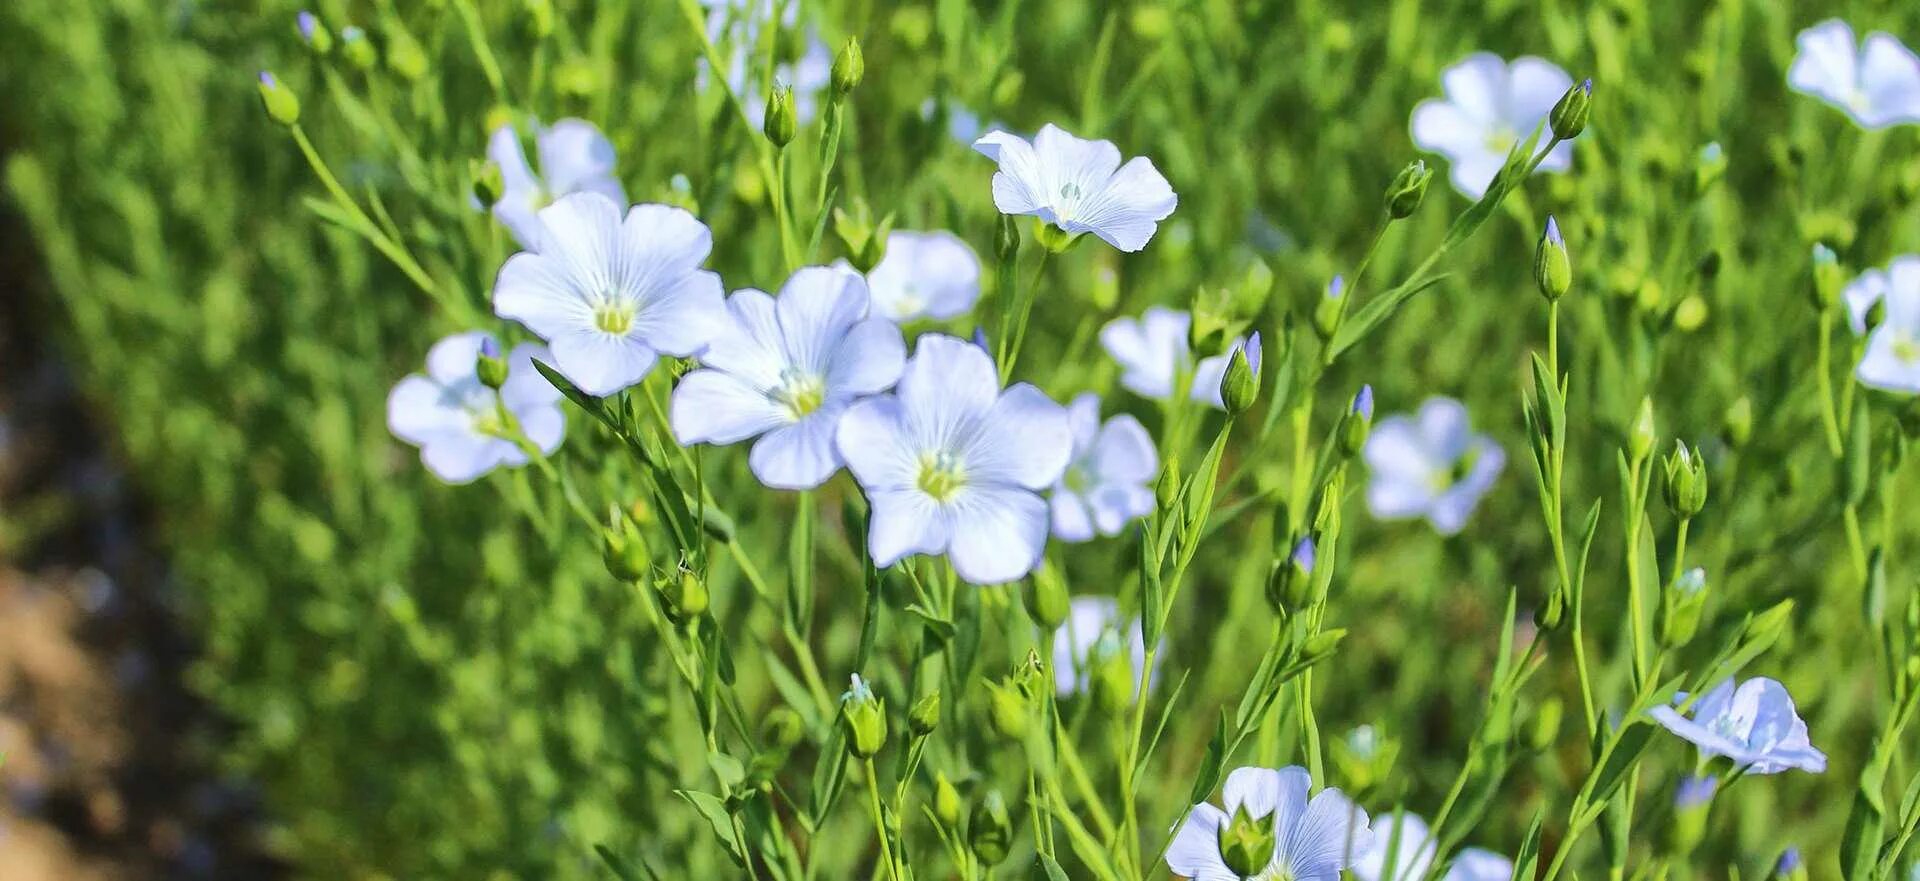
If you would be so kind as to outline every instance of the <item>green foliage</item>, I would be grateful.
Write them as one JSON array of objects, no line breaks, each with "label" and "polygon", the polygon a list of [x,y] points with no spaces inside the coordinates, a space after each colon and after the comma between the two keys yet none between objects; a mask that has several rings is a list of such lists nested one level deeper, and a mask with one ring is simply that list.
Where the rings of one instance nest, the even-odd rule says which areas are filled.
[{"label": "green foliage", "polygon": [[[1158,878],[1165,830],[1234,766],[1308,763],[1371,810],[1447,817],[1445,846],[1480,845],[1552,871],[1691,865],[1696,877],[1761,877],[1791,829],[1818,877],[1845,863],[1892,878],[1920,818],[1912,740],[1915,564],[1909,402],[1858,388],[1835,280],[1808,255],[1822,243],[1851,274],[1920,248],[1920,126],[1869,132],[1784,84],[1795,32],[1832,11],[1812,3],[1228,2],[803,2],[799,19],[837,50],[845,107],[819,106],[775,152],[758,124],[772,57],[798,54],[794,32],[754,47],[755,94],[734,96],[704,73],[732,47],[703,46],[705,10],[690,0],[320,2],[329,52],[301,43],[289,3],[10,0],[0,4],[0,107],[6,206],[25,217],[43,259],[64,347],[149,499],[203,641],[192,683],[234,719],[231,765],[266,784],[278,847],[314,878],[648,878],[859,877],[889,859],[932,879],[993,855],[1008,875]],[[990,329],[1004,368],[1062,401],[1088,389],[1145,420],[1172,468],[1154,522],[1126,537],[1051,548],[1048,588],[1118,596],[1166,646],[1147,698],[1053,699],[1025,659],[1048,656],[1016,587],[972,589],[933,564],[875,570],[863,549],[867,510],[849,477],[800,496],[759,487],[740,447],[682,452],[660,428],[666,369],[624,398],[572,398],[567,442],[552,464],[445,487],[385,428],[386,393],[443,334],[478,328],[522,339],[486,299],[512,237],[469,201],[493,124],[590,118],[612,137],[629,197],[685,205],[714,229],[713,266],[730,287],[776,288],[795,262],[873,262],[886,229],[953,229],[990,265],[982,307],[943,329]],[[1450,63],[1480,50],[1548,57],[1595,83],[1571,174],[1505,176],[1479,201],[1455,193],[1439,156],[1424,195],[1410,195],[1408,116]],[[1141,254],[1042,239],[994,213],[988,162],[947,130],[965,112],[1026,132],[1050,122],[1152,158],[1179,192],[1179,208]],[[1348,399],[1365,382],[1391,414],[1438,393],[1461,399],[1509,454],[1508,468],[1458,538],[1365,516],[1365,471],[1339,443]],[[1743,779],[1722,794],[1694,854],[1663,854],[1654,835],[1695,752],[1648,721],[1646,710],[1741,668],[1785,681],[1832,763],[1827,774]],[[1245,286],[1261,293],[1242,322],[1268,341],[1262,375],[1238,378],[1236,421],[1128,396],[1094,337],[1105,320]],[[1663,586],[1696,564],[1712,583],[1695,639],[1669,650],[1653,632]],[[610,576],[608,530],[657,573],[697,573],[709,607],[682,620],[650,579]],[[850,762],[838,686],[856,671],[874,681],[884,749]],[[1653,494],[1655,460],[1680,440],[1708,498],[1679,520]],[[1538,294],[1532,253],[1550,210],[1565,236],[1570,288],[1551,308]],[[1269,577],[1304,535],[1317,537],[1320,564],[1291,578],[1284,622],[1266,599]],[[1854,3],[1853,26],[1920,39],[1920,12]],[[1347,273],[1349,298],[1318,343],[1306,331],[1332,274]],[[1346,755],[1359,725],[1395,744],[1390,772]],[[1557,601],[1568,616],[1534,645],[1517,621]],[[797,743],[758,724],[779,708],[799,717]],[[911,726],[907,713],[936,688],[937,725]],[[1550,699],[1567,702],[1568,725],[1530,725]],[[1604,851],[1578,835],[1595,824],[1625,845]],[[261,68],[284,90],[263,113]],[[936,772],[965,804],[936,806]],[[1515,145],[1516,166],[1554,136]]]}]

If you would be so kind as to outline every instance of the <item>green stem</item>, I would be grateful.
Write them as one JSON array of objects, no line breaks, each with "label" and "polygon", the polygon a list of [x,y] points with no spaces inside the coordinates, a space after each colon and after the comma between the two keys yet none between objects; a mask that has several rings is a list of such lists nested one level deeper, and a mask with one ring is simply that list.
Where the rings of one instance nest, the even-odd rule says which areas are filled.
[{"label": "green stem", "polygon": [[893,881],[898,881],[898,869],[891,852],[891,847],[883,817],[879,793],[879,785],[876,770],[871,757],[863,758],[870,798],[869,806],[881,852],[881,857],[887,869],[887,877]]}]

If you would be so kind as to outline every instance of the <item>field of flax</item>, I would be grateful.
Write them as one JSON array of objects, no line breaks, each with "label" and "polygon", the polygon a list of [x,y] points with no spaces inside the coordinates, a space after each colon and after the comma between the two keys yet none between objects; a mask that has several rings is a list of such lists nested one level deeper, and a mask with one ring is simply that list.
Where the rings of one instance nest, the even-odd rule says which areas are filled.
[{"label": "field of flax", "polygon": [[1193,879],[1912,879],[1920,824],[1920,552],[1906,452],[1920,409],[1920,10],[1894,3],[1151,0],[1099,3],[825,0],[322,0],[313,5],[219,0],[15,0],[0,6],[0,207],[24,221],[45,277],[6,280],[8,296],[30,297],[144,499],[200,649],[187,680],[231,722],[220,756],[266,795],[264,849],[314,878]]}]

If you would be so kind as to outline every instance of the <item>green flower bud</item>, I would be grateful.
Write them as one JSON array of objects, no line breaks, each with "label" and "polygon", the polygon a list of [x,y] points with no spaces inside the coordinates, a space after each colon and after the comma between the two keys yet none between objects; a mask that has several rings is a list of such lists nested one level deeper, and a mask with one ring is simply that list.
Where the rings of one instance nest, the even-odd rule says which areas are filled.
[{"label": "green flower bud", "polygon": [[728,544],[733,541],[736,533],[736,525],[730,516],[716,506],[706,505],[701,512],[701,530],[711,539],[722,544]]},{"label": "green flower bud", "polygon": [[1236,808],[1228,823],[1220,827],[1217,834],[1219,850],[1223,861],[1236,877],[1254,877],[1265,871],[1272,859],[1276,846],[1274,832],[1275,812],[1270,811],[1259,819],[1252,818],[1244,804]]},{"label": "green flower bud", "polygon": [[1676,856],[1689,855],[1702,842],[1714,792],[1717,787],[1717,779],[1711,776],[1690,776],[1681,780],[1675,791],[1672,818],[1667,825],[1667,844],[1670,853]]},{"label": "green flower bud", "polygon": [[1675,449],[1665,461],[1664,466],[1666,480],[1664,496],[1667,506],[1674,515],[1682,519],[1690,519],[1703,510],[1707,495],[1707,478],[1704,459],[1695,450],[1691,450],[1681,441],[1676,441]]},{"label": "green flower bud", "polygon": [[958,791],[943,772],[936,772],[934,787],[933,809],[936,817],[946,829],[956,829],[962,817],[964,803]]},{"label": "green flower bud", "polygon": [[1362,450],[1369,435],[1374,406],[1373,391],[1370,384],[1364,384],[1354,398],[1340,425],[1340,453],[1350,459]]},{"label": "green flower bud", "polygon": [[841,721],[845,731],[847,747],[850,753],[857,758],[870,758],[879,753],[884,746],[888,733],[888,722],[884,701],[876,697],[867,684],[857,673],[851,677],[851,687],[841,698]]},{"label": "green flower bud", "polygon": [[1316,544],[1309,535],[1295,543],[1287,560],[1276,562],[1270,574],[1267,593],[1270,604],[1276,613],[1284,616],[1306,609],[1313,599],[1313,571],[1316,560]]},{"label": "green flower bud", "polygon": [[1741,641],[1748,645],[1771,645],[1784,631],[1790,621],[1794,605],[1794,600],[1783,600],[1752,618],[1746,625]]},{"label": "green flower bud", "polygon": [[803,721],[797,713],[790,708],[782,706],[772,710],[761,724],[761,737],[771,750],[784,751],[796,745],[805,735],[805,727]]},{"label": "green flower bud", "polygon": [[303,10],[296,15],[297,30],[302,40],[316,56],[325,56],[330,53],[333,45],[333,37],[331,33],[315,14],[309,11]]},{"label": "green flower bud", "polygon": [[1417,210],[1423,200],[1433,173],[1423,160],[1415,160],[1407,165],[1395,176],[1386,193],[1386,207],[1390,218],[1397,220],[1409,217]]},{"label": "green flower bud", "polygon": [[1836,253],[1822,242],[1814,246],[1812,251],[1813,271],[1813,305],[1816,311],[1824,312],[1838,303],[1846,281],[1844,271],[1838,262]]},{"label": "green flower bud", "polygon": [[482,206],[492,207],[500,200],[504,191],[504,183],[502,171],[498,164],[489,160],[471,159],[469,163],[469,173],[472,184],[472,193]]},{"label": "green flower bud", "polygon": [[551,35],[554,27],[553,5],[550,0],[521,0],[522,11],[528,34],[537,40],[542,40]]},{"label": "green flower bud", "polygon": [[941,715],[941,692],[936,688],[917,701],[910,709],[908,719],[910,732],[917,737],[925,737],[937,728]]},{"label": "green flower bud", "polygon": [[490,338],[485,340],[479,353],[476,358],[475,368],[477,377],[484,386],[497,391],[503,386],[508,376],[508,364],[501,355],[497,344]]},{"label": "green flower bud", "polygon": [[1161,511],[1170,511],[1174,509],[1179,500],[1181,480],[1178,460],[1176,455],[1168,452],[1155,485],[1156,501]]},{"label": "green flower bud", "polygon": [[608,530],[603,536],[603,560],[610,574],[620,581],[635,582],[644,578],[651,572],[651,562],[646,546],[637,533],[625,526],[619,530]]},{"label": "green flower bud", "polygon": [[1563,703],[1556,697],[1548,697],[1541,702],[1535,712],[1526,732],[1527,747],[1535,752],[1544,752],[1551,748],[1557,741],[1564,715]]},{"label": "green flower bud", "polygon": [[566,60],[555,67],[553,75],[554,89],[563,97],[579,100],[590,97],[599,87],[599,76],[592,64],[585,58],[574,57]]},{"label": "green flower bud", "polygon": [[1050,632],[1057,628],[1065,621],[1069,611],[1070,599],[1067,586],[1056,571],[1043,565],[1027,580],[1025,593],[1026,609],[1033,622],[1044,630]]},{"label": "green flower bud", "polygon": [[1549,634],[1556,632],[1563,625],[1566,600],[1562,589],[1557,587],[1550,591],[1545,600],[1535,611],[1534,616],[1535,625],[1542,634]]},{"label": "green flower bud", "polygon": [[1696,196],[1704,195],[1723,178],[1728,162],[1723,149],[1717,141],[1706,145],[1699,151],[1695,164],[1694,189]]},{"label": "green flower bud", "polygon": [[865,66],[864,58],[859,41],[855,38],[849,38],[834,58],[831,69],[831,99],[836,103],[842,101],[863,79]]},{"label": "green flower bud", "polygon": [[1556,301],[1567,293],[1571,284],[1571,265],[1567,248],[1555,218],[1549,215],[1545,228],[1537,246],[1534,264],[1534,276],[1541,294],[1550,302]]},{"label": "green flower bud", "polygon": [[1678,305],[1672,316],[1672,325],[1682,333],[1693,333],[1703,326],[1708,316],[1708,308],[1705,300],[1696,294],[1685,297]]},{"label": "green flower bud", "polygon": [[1091,653],[1091,689],[1096,708],[1110,715],[1116,715],[1133,704],[1136,690],[1136,673],[1130,654],[1117,635],[1110,632],[1102,635]]},{"label": "green flower bud", "polygon": [[268,116],[277,123],[289,127],[298,124],[301,106],[297,95],[269,72],[261,71],[258,76],[257,88],[261,102]]},{"label": "green flower bud", "polygon": [[1348,632],[1342,628],[1335,628],[1320,632],[1308,638],[1301,648],[1300,663],[1313,664],[1333,654]]},{"label": "green flower bud", "polygon": [[991,790],[975,807],[969,823],[968,834],[969,848],[989,867],[996,865],[1007,857],[1012,837],[1012,826],[1004,800],[997,790]]},{"label": "green flower bud", "polygon": [[1644,461],[1652,452],[1657,440],[1653,407],[1650,397],[1643,397],[1629,433],[1629,451],[1634,462]]},{"label": "green flower bud", "polygon": [[1070,233],[1053,224],[1036,219],[1034,226],[1034,240],[1051,253],[1056,254],[1064,253],[1080,240],[1082,234]]},{"label": "green flower bud", "polygon": [[1722,427],[1723,438],[1728,445],[1736,450],[1743,447],[1750,441],[1753,428],[1753,405],[1750,398],[1743,395],[1731,404],[1723,414]]},{"label": "green flower bud", "polygon": [[1592,79],[1588,78],[1570,88],[1556,104],[1549,115],[1550,126],[1555,138],[1561,140],[1570,140],[1578,136],[1585,128],[1589,122]]},{"label": "green flower bud", "polygon": [[1036,649],[1029,648],[1028,652],[1014,668],[1010,678],[1013,683],[1027,699],[1032,700],[1042,693],[1046,677],[1046,668]]},{"label": "green flower bud", "polygon": [[1235,346],[1231,354],[1220,385],[1222,401],[1229,416],[1237,416],[1249,410],[1257,398],[1259,388],[1259,377],[1251,366],[1244,346]]},{"label": "green flower bud", "polygon": [[428,56],[418,42],[397,20],[388,20],[385,26],[387,47],[386,56],[387,67],[398,76],[409,81],[416,81],[425,76],[429,69]]},{"label": "green flower bud", "polygon": [[1312,324],[1318,338],[1324,343],[1331,341],[1337,331],[1344,313],[1345,305],[1344,276],[1337,274],[1330,279],[1323,296],[1317,303],[1312,314]]},{"label": "green flower bud", "polygon": [[1669,648],[1679,648],[1691,640],[1696,633],[1707,595],[1705,570],[1696,566],[1681,574],[1664,591],[1661,613],[1661,640]]},{"label": "green flower bud", "polygon": [[776,84],[768,98],[764,112],[763,133],[776,149],[782,149],[793,140],[797,129],[797,117],[792,90],[789,86]]},{"label": "green flower bud", "polygon": [[350,25],[340,30],[340,38],[343,55],[352,66],[364,72],[372,69],[378,62],[378,53],[363,30],[357,26]]},{"label": "green flower bud", "polygon": [[987,683],[989,697],[989,723],[995,732],[1008,740],[1017,741],[1024,739],[1030,728],[1031,705],[1027,696],[1011,678],[996,683],[991,681]]},{"label": "green flower bud", "polygon": [[684,622],[698,617],[706,612],[709,606],[709,595],[702,578],[695,572],[684,568],[659,580],[656,587],[666,607],[665,611],[669,617],[678,622]]}]

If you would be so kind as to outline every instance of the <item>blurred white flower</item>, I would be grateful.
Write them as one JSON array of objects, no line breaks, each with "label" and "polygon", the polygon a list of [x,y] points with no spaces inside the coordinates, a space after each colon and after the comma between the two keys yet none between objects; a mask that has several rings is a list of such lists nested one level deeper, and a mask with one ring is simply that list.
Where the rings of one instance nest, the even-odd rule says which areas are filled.
[{"label": "blurred white flower", "polygon": [[1423,402],[1416,416],[1395,415],[1376,422],[1362,450],[1371,473],[1366,497],[1370,512],[1380,519],[1426,518],[1439,533],[1450,535],[1460,531],[1482,495],[1491,487],[1504,466],[1504,452],[1490,437],[1472,433],[1466,406],[1450,398],[1432,397]]},{"label": "blurred white flower", "polygon": [[[764,28],[773,20],[775,0],[719,0],[702,4],[708,6],[707,35],[723,53],[727,63],[726,84],[740,101],[743,114],[756,131],[763,125],[766,101]],[[830,84],[833,53],[817,34],[809,28],[803,53],[796,59],[778,61],[773,70],[773,81],[793,88],[797,123],[803,126],[813,120],[819,108],[818,94]],[[800,3],[788,2],[777,31],[792,30],[799,22]],[[704,57],[700,61],[696,87],[706,89],[709,72]]]},{"label": "blurred white flower", "polygon": [[1091,391],[1075,398],[1068,411],[1073,438],[1073,459],[1051,494],[1052,530],[1055,536],[1067,542],[1083,542],[1098,535],[1118,535],[1128,521],[1148,514],[1155,508],[1155,496],[1149,485],[1158,472],[1157,454],[1151,438],[1136,418],[1123,413],[1100,424],[1100,397]]},{"label": "blurred white flower", "polygon": [[1118,600],[1109,596],[1082,596],[1071,599],[1068,619],[1056,630],[1053,651],[1056,692],[1061,698],[1090,690],[1093,672],[1105,655],[1096,656],[1097,652],[1120,652],[1122,638],[1134,672],[1134,686],[1137,691],[1139,674],[1146,664],[1145,645],[1139,618],[1122,620]]},{"label": "blurred white flower", "polygon": [[[1427,99],[1416,106],[1411,120],[1412,138],[1420,148],[1445,155],[1450,161],[1450,179],[1457,190],[1470,198],[1479,200],[1503,165],[1510,150],[1534,131],[1573,84],[1572,77],[1551,62],[1528,55],[1508,63],[1495,54],[1481,51],[1446,69],[1441,76],[1445,99]],[[1541,161],[1537,171],[1560,172],[1571,168],[1572,142],[1561,142]]]},{"label": "blurred white flower", "polygon": [[837,449],[868,497],[871,510],[869,550],[877,566],[886,567],[911,554],[946,554],[962,579],[975,584],[1002,584],[1025,576],[1041,561],[1048,532],[1048,505],[1038,494],[1060,480],[1072,453],[1072,436],[1065,410],[1032,385],[1020,383],[1002,392],[992,360],[978,345],[949,336],[930,333],[919,338],[894,393],[858,400],[842,415],[836,434]]},{"label": "blurred white flower", "polygon": [[1852,27],[1838,18],[1825,20],[1800,32],[1796,38],[1798,51],[1788,72],[1788,85],[1794,90],[1814,97],[1842,111],[1864,128],[1875,129],[1903,123],[1920,123],[1920,58],[1897,38],[1882,32],[1869,33],[1863,45],[1857,42]]},{"label": "blurred white flower", "polygon": [[[1698,700],[1688,718],[1670,707],[1657,707],[1650,711],[1652,716],[1670,731],[1697,746],[1704,759],[1724,755],[1749,773],[1771,774],[1794,768],[1820,774],[1826,769],[1827,755],[1811,745],[1806,724],[1798,717],[1792,698],[1780,682],[1766,677],[1755,677],[1737,685],[1731,676]],[[1676,703],[1686,696],[1676,696]]]},{"label": "blurred white flower", "polygon": [[1889,293],[1896,288],[1906,292],[1909,297],[1920,290],[1920,254],[1910,254],[1894,258],[1886,268],[1873,268],[1862,273],[1844,288],[1843,297],[1848,310],[1849,326],[1857,336],[1868,332],[1868,319],[1874,306],[1886,299]]},{"label": "blurred white flower", "polygon": [[1205,802],[1194,806],[1167,849],[1166,863],[1175,874],[1202,881],[1230,881],[1244,876],[1230,869],[1222,849],[1223,831],[1243,808],[1247,817],[1256,821],[1272,816],[1273,848],[1271,860],[1258,878],[1297,881],[1338,881],[1354,854],[1363,853],[1371,841],[1367,814],[1337,789],[1327,788],[1309,798],[1310,776],[1304,768],[1292,766],[1278,770],[1253,767],[1242,767],[1229,774],[1220,794],[1224,809]]},{"label": "blurred white flower", "polygon": [[884,256],[867,277],[876,312],[899,323],[922,317],[944,319],[964,314],[972,308],[980,293],[981,263],[974,252],[962,239],[950,232],[893,231],[887,238]]},{"label": "blurred white flower", "polygon": [[564,415],[558,405],[561,395],[532,365],[533,358],[546,358],[545,348],[534,344],[518,344],[507,357],[508,374],[498,393],[483,384],[476,373],[476,362],[484,347],[497,355],[497,344],[489,334],[477,331],[446,336],[428,351],[425,374],[412,374],[402,379],[392,390],[387,401],[388,427],[396,437],[420,448],[422,463],[444,482],[458,484],[470,482],[501,465],[519,466],[528,460],[523,450],[509,439],[508,416],[540,451],[550,453],[559,447],[565,430]]},{"label": "blurred white flower", "polygon": [[983,126],[979,116],[956,101],[950,100],[943,102],[931,96],[923,100],[920,109],[921,120],[933,121],[943,108],[947,115],[946,130],[949,137],[963,144],[971,145],[982,133]]},{"label": "blurred white flower", "polygon": [[547,127],[535,127],[535,143],[539,164],[538,173],[531,167],[515,128],[506,124],[493,131],[487,147],[487,158],[499,166],[503,185],[500,198],[491,208],[495,217],[509,229],[523,248],[535,248],[540,241],[537,212],[556,199],[577,192],[596,192],[625,207],[626,196],[615,171],[615,153],[610,141],[590,121],[568,118]]},{"label": "blurred white flower", "polygon": [[995,206],[1004,214],[1034,216],[1070,234],[1092,233],[1122,251],[1135,252],[1143,249],[1155,233],[1158,222],[1173,214],[1178,200],[1169,183],[1146,157],[1136,157],[1122,165],[1120,152],[1112,142],[1081,139],[1048,123],[1031,142],[1002,130],[991,131],[974,142],[974,149],[1000,164],[992,183]]},{"label": "blurred white flower", "polygon": [[856,272],[836,268],[808,267],[796,271],[775,298],[755,289],[739,290],[727,300],[728,322],[699,357],[705,367],[683,376],[672,396],[670,421],[678,442],[729,444],[759,436],[750,454],[749,465],[762,484],[779,489],[806,489],[820,485],[842,466],[832,440],[840,416],[857,397],[886,391],[899,378],[906,354],[899,329],[884,318],[870,317],[866,284]]},{"label": "blurred white flower", "polygon": [[661,354],[694,356],[728,324],[720,276],[699,268],[711,250],[711,233],[705,225],[681,208],[652,204],[633,206],[622,217],[620,205],[595,192],[566,196],[538,213],[542,239],[537,247],[511,256],[500,271],[493,289],[493,306],[500,317],[517,320],[550,344],[557,369],[585,393],[605,396],[640,382]]},{"label": "blurred white flower", "polygon": [[1165,400],[1172,398],[1177,373],[1190,365],[1193,373],[1189,397],[1217,408],[1224,408],[1219,386],[1234,350],[1246,346],[1250,365],[1257,374],[1260,369],[1262,354],[1259,334],[1232,340],[1224,354],[1201,359],[1196,365],[1192,363],[1187,341],[1190,319],[1188,313],[1156,306],[1148,308],[1140,319],[1124,317],[1112,320],[1101,329],[1100,338],[1103,347],[1124,368],[1120,383],[1130,391],[1150,399]]},{"label": "blurred white flower", "polygon": [[[1429,826],[1424,819],[1416,815],[1403,813],[1390,819],[1383,818],[1382,828],[1375,829],[1370,846],[1361,855],[1352,868],[1353,875],[1360,881],[1424,881],[1436,857],[1437,843],[1431,838]],[[1512,861],[1493,852],[1477,848],[1466,848],[1456,854],[1442,881],[1510,881],[1513,871]],[[1394,858],[1391,873],[1387,868],[1387,856],[1391,848]]]},{"label": "blurred white flower", "polygon": [[1920,257],[1908,256],[1894,260],[1885,271],[1871,270],[1849,286],[1846,292],[1851,321],[1857,330],[1865,329],[1865,318],[1876,301],[1884,304],[1884,318],[1871,332],[1855,374],[1863,384],[1883,390],[1906,393],[1920,393]]}]

